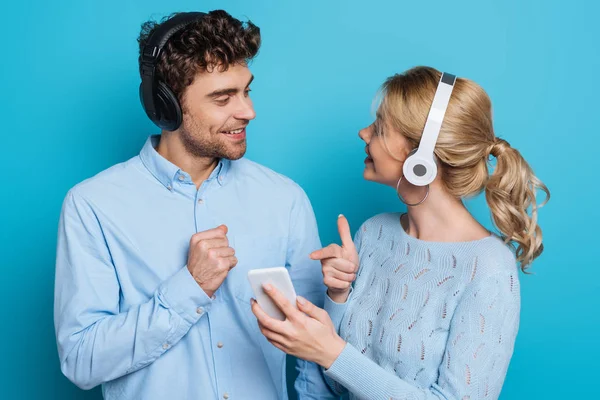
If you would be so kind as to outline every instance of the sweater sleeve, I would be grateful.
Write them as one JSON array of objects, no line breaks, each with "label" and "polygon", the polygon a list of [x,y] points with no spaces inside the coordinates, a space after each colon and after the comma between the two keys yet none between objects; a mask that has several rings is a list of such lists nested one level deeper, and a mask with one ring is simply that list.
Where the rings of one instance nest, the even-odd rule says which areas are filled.
[{"label": "sweater sleeve", "polygon": [[520,303],[519,285],[517,275],[508,273],[499,273],[482,280],[465,292],[454,314],[451,324],[444,357],[438,371],[439,375],[437,382],[428,388],[417,387],[382,368],[348,343],[345,348],[329,369],[325,371],[326,376],[337,382],[359,398],[375,400],[382,399],[498,399],[512,355],[519,323]]},{"label": "sweater sleeve", "polygon": [[[350,300],[352,296],[353,289],[351,287],[348,297],[344,303],[335,303],[326,293],[324,304],[324,308],[328,313],[338,334],[340,334],[340,329],[341,323],[347,309]],[[363,239],[363,232],[365,231],[366,223],[364,223],[355,234],[354,239],[354,243],[360,259],[362,245]],[[331,378],[325,375],[325,380],[334,393],[341,395],[348,392],[344,387]]]},{"label": "sweater sleeve", "polygon": [[[353,290],[351,286],[347,300],[343,303],[335,303],[326,293],[325,299],[324,308],[328,313],[339,335],[339,329],[343,318],[347,309],[349,302],[351,298]],[[363,232],[366,228],[364,223],[355,234],[354,239],[354,243],[360,259],[362,245],[363,239]]]}]

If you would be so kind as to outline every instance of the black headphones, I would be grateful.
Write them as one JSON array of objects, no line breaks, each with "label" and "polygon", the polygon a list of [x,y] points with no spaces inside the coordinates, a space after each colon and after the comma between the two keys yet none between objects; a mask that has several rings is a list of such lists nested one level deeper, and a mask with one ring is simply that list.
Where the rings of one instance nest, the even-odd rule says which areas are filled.
[{"label": "black headphones", "polygon": [[166,83],[158,79],[155,74],[157,64],[163,48],[172,36],[190,24],[198,20],[207,14],[200,12],[188,12],[178,14],[157,27],[147,40],[140,57],[140,68],[141,82],[139,90],[140,101],[147,115],[159,128],[170,131],[178,129],[182,122],[182,111],[178,99]]}]

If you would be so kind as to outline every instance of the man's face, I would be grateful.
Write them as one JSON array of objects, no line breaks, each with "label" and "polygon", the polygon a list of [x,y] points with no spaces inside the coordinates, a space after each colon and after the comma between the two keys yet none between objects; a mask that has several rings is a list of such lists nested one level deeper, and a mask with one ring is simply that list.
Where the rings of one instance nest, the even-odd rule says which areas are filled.
[{"label": "man's face", "polygon": [[183,143],[187,151],[195,156],[200,157],[222,158],[234,160],[242,158],[246,151],[246,127],[255,116],[253,105],[249,95],[250,87],[253,77],[246,64],[230,65],[227,71],[221,72],[216,68],[209,72],[202,72],[198,74],[193,82],[186,90],[183,97],[183,122],[179,132]]}]

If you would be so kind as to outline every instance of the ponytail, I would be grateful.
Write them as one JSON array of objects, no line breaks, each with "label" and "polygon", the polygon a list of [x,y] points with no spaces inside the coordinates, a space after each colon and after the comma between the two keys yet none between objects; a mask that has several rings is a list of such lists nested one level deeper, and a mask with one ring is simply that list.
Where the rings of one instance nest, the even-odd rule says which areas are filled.
[{"label": "ponytail", "polygon": [[[534,175],[533,171],[518,150],[511,147],[509,143],[502,139],[496,139],[489,149],[489,153],[497,159],[497,164],[495,170],[488,180],[485,186],[485,192],[487,203],[491,210],[493,221],[505,242],[510,243],[515,251],[517,261],[524,272],[534,259],[538,257],[543,251],[542,232],[537,222],[537,209],[542,206],[550,199],[549,189]],[[539,205],[536,202],[536,192],[539,189],[546,193],[546,197],[543,203]]]}]

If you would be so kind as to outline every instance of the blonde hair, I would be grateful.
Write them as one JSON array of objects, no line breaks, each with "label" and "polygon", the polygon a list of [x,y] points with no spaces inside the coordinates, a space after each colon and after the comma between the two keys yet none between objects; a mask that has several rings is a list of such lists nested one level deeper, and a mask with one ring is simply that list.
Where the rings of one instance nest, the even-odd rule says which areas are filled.
[{"label": "blonde hair", "polygon": [[[457,78],[436,145],[435,152],[440,168],[442,182],[449,193],[458,198],[474,196],[485,190],[486,199],[492,215],[492,220],[505,242],[512,247],[523,272],[543,250],[541,229],[537,222],[537,210],[551,197],[548,189],[534,174],[531,168],[519,152],[510,146],[508,142],[495,136],[492,121],[492,110],[490,98],[479,85],[469,79]],[[382,87],[377,114],[403,135],[414,147],[418,145],[437,86],[442,73],[430,67],[415,67],[402,74],[395,75],[387,79]],[[546,193],[545,201],[540,206],[535,202],[538,188]],[[490,176],[490,154],[497,159],[496,168]]]}]

